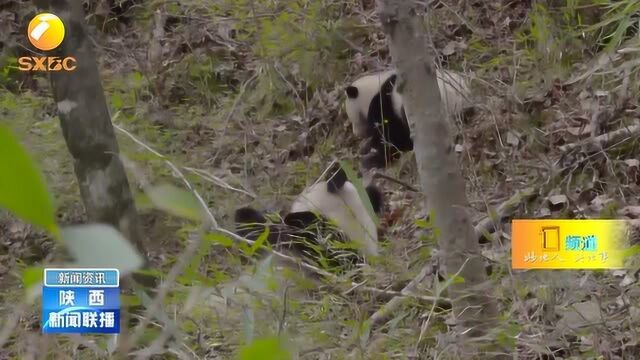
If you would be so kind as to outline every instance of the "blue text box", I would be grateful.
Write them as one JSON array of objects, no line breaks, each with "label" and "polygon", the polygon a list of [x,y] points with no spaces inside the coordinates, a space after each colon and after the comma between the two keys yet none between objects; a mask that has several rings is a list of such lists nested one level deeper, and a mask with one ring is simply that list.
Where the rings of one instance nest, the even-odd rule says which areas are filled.
[{"label": "blue text box", "polygon": [[103,268],[46,268],[44,271],[44,285],[51,287],[57,286],[62,287],[119,287],[119,269]]}]

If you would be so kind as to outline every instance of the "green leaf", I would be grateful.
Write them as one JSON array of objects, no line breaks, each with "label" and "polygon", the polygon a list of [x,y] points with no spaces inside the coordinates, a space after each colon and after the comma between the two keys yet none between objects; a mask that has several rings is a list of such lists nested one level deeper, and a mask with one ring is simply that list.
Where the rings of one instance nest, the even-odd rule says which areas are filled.
[{"label": "green leaf", "polygon": [[250,344],[240,349],[239,354],[239,359],[242,360],[288,360],[292,359],[292,355],[283,345],[279,338],[273,337],[267,338],[257,339]]},{"label": "green leaf", "polygon": [[202,282],[211,283],[207,277],[200,274],[199,271],[202,260],[209,252],[212,243],[208,241],[202,241],[199,248],[197,252],[183,272],[183,275],[178,278],[180,282],[188,285],[192,284],[197,281]]},{"label": "green leaf", "polygon": [[173,215],[196,221],[199,221],[203,220],[203,211],[202,207],[195,197],[191,192],[184,190],[168,184],[164,184],[160,185],[154,186],[146,192],[152,202],[157,208],[165,211]]},{"label": "green leaf", "polygon": [[134,88],[139,88],[142,86],[143,82],[143,75],[139,72],[135,72],[131,74],[131,78],[132,84]]},{"label": "green leaf", "polygon": [[206,241],[210,242],[229,248],[229,247],[233,247],[234,243],[234,240],[227,236],[223,234],[219,233],[208,233],[206,234],[205,234],[203,239]]},{"label": "green leaf", "polygon": [[364,187],[361,181],[353,170],[349,163],[345,161],[339,161],[340,165],[345,172],[348,179],[356,188],[359,196],[368,212],[371,217],[376,225],[379,225],[379,220],[374,211],[372,205]]},{"label": "green leaf", "polygon": [[35,164],[23,147],[6,127],[0,126],[0,207],[5,208],[18,217],[33,224],[43,228],[55,237],[60,234],[56,222],[54,207],[42,176]]},{"label": "green leaf", "polygon": [[135,248],[128,240],[124,238],[120,232],[110,225],[98,224],[89,224],[66,227],[62,229],[62,237],[71,254],[75,259],[74,265],[78,267],[91,267],[118,268],[122,276],[138,269],[143,265],[143,259]]},{"label": "green leaf", "polygon": [[112,107],[116,110],[118,110],[122,108],[123,104],[122,96],[118,92],[114,92],[111,98],[112,102]]},{"label": "green leaf", "polygon": [[248,250],[247,255],[250,256],[254,255],[256,251],[264,245],[269,234],[269,227],[265,227],[265,229],[258,238],[251,246]]},{"label": "green leaf", "polygon": [[427,229],[431,228],[432,224],[428,221],[425,219],[416,219],[418,220],[414,220],[414,224],[419,228],[423,229]]},{"label": "green leaf", "polygon": [[44,268],[40,266],[31,266],[24,269],[22,273],[22,280],[24,288],[27,289],[35,285],[43,283]]}]

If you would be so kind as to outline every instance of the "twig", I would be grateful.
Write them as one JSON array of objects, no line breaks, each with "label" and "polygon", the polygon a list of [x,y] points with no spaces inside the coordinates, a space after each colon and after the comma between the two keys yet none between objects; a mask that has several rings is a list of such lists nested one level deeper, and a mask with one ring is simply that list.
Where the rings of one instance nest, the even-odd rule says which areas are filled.
[{"label": "twig", "polygon": [[187,167],[181,167],[184,169],[192,173],[201,177],[202,178],[227,189],[245,194],[255,199],[257,195],[246,190],[242,189],[235,188],[228,184],[218,177],[204,170],[195,168]]},{"label": "twig", "polygon": [[373,174],[373,178],[375,179],[380,178],[396,183],[403,186],[409,190],[413,192],[419,192],[421,191],[411,185],[398,179],[392,177],[383,173],[378,172],[374,172]]},{"label": "twig", "polygon": [[[193,188],[181,171],[166,157],[135,137],[136,136],[114,123],[119,113],[118,111],[113,117],[113,127],[125,134],[136,143],[149,151],[158,157],[164,160],[165,164],[167,164],[178,177],[181,178],[189,190],[194,191]],[[244,193],[250,196],[256,196],[244,191],[233,187],[222,180],[210,174],[204,173],[210,177],[209,179],[201,174],[202,170],[186,167],[182,168],[193,173],[207,180],[211,181],[224,188]],[[201,199],[199,194],[195,193],[194,194],[198,200],[204,207],[210,220],[215,221],[205,201]]]},{"label": "twig", "polygon": [[282,314],[279,322],[277,335],[280,336],[284,327],[287,311],[287,303],[288,301],[287,296],[289,288],[289,286],[288,286],[284,288],[283,301],[283,305]]},{"label": "twig", "polygon": [[623,128],[604,134],[577,143],[567,144],[559,147],[560,152],[566,152],[574,149],[581,146],[586,146],[591,147],[595,149],[594,151],[599,151],[603,147],[610,143],[618,140],[624,136],[632,136],[636,135],[640,133],[640,125],[634,125]]}]

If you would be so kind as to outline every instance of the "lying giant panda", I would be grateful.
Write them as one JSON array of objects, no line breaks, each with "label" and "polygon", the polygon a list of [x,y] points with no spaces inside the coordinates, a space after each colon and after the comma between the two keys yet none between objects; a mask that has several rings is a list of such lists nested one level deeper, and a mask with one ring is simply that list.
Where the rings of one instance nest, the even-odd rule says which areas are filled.
[{"label": "lying giant panda", "polygon": [[[253,240],[257,239],[268,226],[269,230],[268,242],[277,249],[288,248],[314,262],[321,256],[335,265],[351,264],[361,259],[356,255],[378,256],[378,228],[353,184],[349,182],[343,169],[337,166],[329,180],[319,182],[307,188],[295,199],[281,224],[270,224],[263,213],[251,207],[244,207],[235,211],[236,232],[243,237]],[[365,189],[375,214],[381,215],[383,207],[383,194],[376,186],[369,184]],[[327,236],[344,243],[353,242],[357,247],[356,251],[333,250],[327,247],[326,240]]]},{"label": "lying giant panda", "polygon": [[[369,139],[366,148],[369,152],[362,161],[364,169],[377,168],[384,168],[386,164],[395,159],[402,152],[407,152],[413,150],[413,144],[402,98],[396,88],[397,73],[395,69],[382,72],[366,75],[356,80],[346,88],[346,111],[354,132],[357,137]],[[470,90],[468,84],[462,75],[451,71],[437,70],[438,82],[445,111],[448,116],[456,116],[463,113],[467,109]]]}]

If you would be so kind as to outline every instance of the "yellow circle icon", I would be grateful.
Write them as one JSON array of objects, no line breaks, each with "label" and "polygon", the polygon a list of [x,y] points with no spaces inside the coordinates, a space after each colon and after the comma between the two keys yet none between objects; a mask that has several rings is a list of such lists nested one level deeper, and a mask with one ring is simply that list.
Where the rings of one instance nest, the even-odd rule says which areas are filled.
[{"label": "yellow circle icon", "polygon": [[57,48],[62,42],[65,35],[65,29],[62,20],[56,15],[49,13],[42,13],[35,16],[29,23],[27,35],[32,45],[40,50],[47,51]]}]

